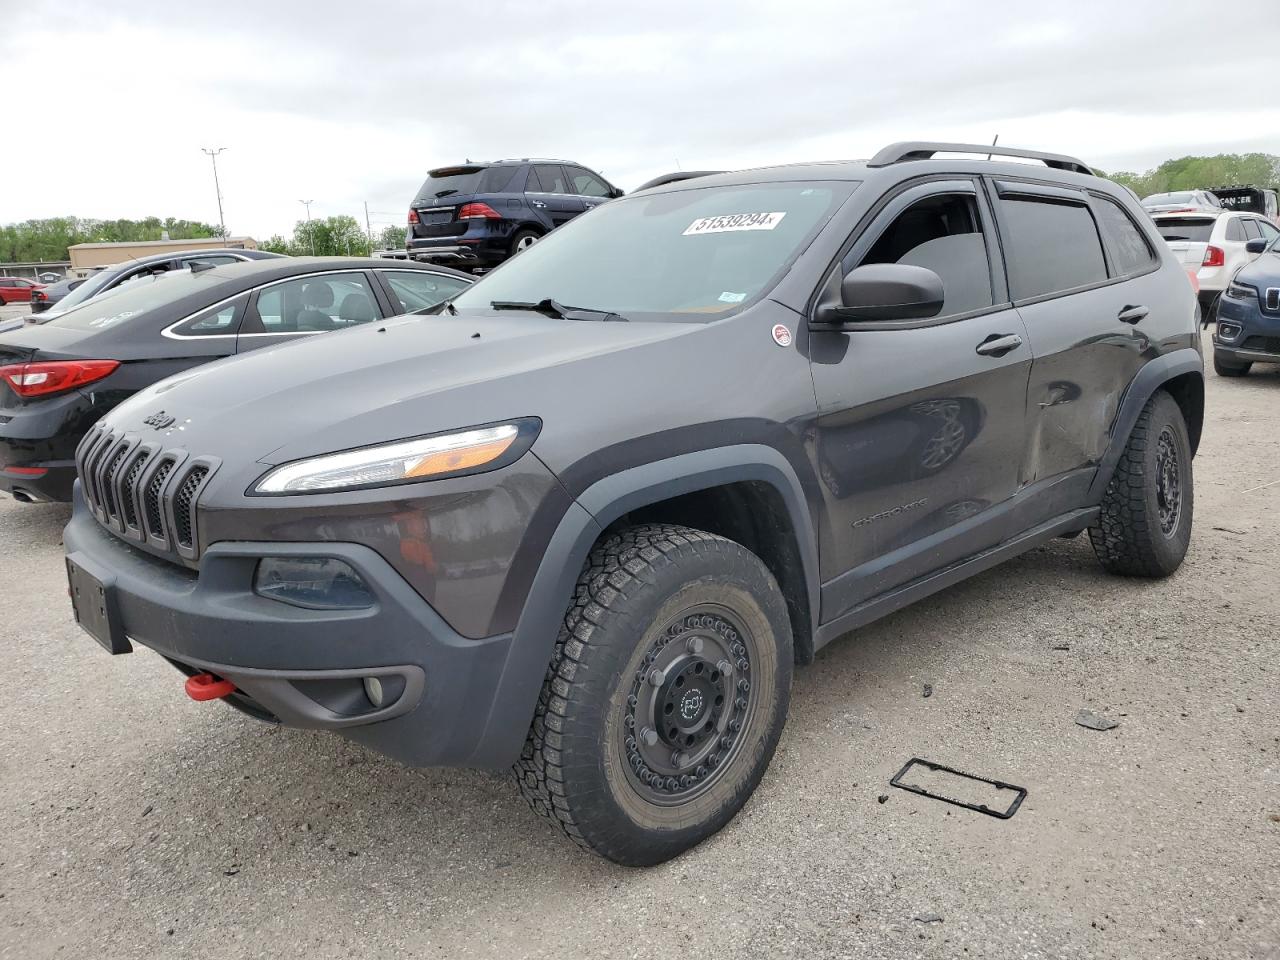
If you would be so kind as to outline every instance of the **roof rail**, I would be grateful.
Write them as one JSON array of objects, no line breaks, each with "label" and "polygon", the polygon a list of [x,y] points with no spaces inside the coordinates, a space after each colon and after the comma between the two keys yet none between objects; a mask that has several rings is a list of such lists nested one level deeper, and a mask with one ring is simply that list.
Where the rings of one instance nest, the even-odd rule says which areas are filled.
[{"label": "roof rail", "polygon": [[1049,167],[1061,170],[1092,175],[1093,171],[1081,161],[1071,156],[1005,147],[997,145],[987,145],[918,141],[909,141],[890,144],[882,149],[866,164],[870,167],[882,167],[906,161],[931,159],[936,153],[969,153],[1039,160]]},{"label": "roof rail", "polygon": [[655,187],[691,179],[723,173],[724,171],[709,171],[679,171],[658,176],[645,182],[632,193]]},{"label": "roof rail", "polygon": [[578,165],[576,161],[550,158],[524,157],[522,158],[505,158],[489,162],[494,163],[533,162],[544,163],[558,163]]}]

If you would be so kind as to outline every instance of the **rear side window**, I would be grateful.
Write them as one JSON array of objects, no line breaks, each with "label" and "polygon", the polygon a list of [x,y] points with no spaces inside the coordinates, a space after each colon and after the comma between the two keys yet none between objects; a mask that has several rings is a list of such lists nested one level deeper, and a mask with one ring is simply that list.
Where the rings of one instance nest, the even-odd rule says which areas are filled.
[{"label": "rear side window", "polygon": [[1257,222],[1251,219],[1247,219],[1242,221],[1243,228],[1247,239],[1257,239],[1262,236],[1258,228]]},{"label": "rear side window", "polygon": [[1123,208],[1111,199],[1098,197],[1096,207],[1100,224],[1111,246],[1117,275],[1125,276],[1143,272],[1155,264],[1155,256],[1145,237]]},{"label": "rear side window", "polygon": [[571,192],[567,187],[563,170],[559,165],[543,164],[538,164],[531,167],[531,172],[526,190],[537,192],[560,194],[567,194]]},{"label": "rear side window", "polygon": [[204,336],[233,335],[237,332],[244,307],[248,299],[247,294],[229,302],[216,305],[191,318],[173,329],[173,333],[183,336]]},{"label": "rear side window", "polygon": [[260,326],[247,324],[244,332],[288,333],[307,333],[324,332],[372,321],[378,317],[372,291],[362,273],[344,273],[299,278],[274,284],[259,291],[256,307]]},{"label": "rear side window", "polygon": [[1012,296],[1018,301],[1064,291],[1106,280],[1107,274],[1098,229],[1087,206],[1082,203],[1056,201],[1046,198],[1006,197],[1000,200],[1006,228],[1010,234],[1005,245]]},{"label": "rear side window", "polygon": [[1211,236],[1215,220],[1211,218],[1161,218],[1155,221],[1158,232],[1167,241],[1208,242]]},{"label": "rear side window", "polygon": [[464,279],[421,271],[386,271],[381,274],[389,285],[402,311],[407,313],[432,307],[452,297],[470,284]]},{"label": "rear side window", "polygon": [[1240,242],[1246,241],[1246,236],[1241,218],[1230,218],[1226,226],[1225,237],[1225,241]]}]

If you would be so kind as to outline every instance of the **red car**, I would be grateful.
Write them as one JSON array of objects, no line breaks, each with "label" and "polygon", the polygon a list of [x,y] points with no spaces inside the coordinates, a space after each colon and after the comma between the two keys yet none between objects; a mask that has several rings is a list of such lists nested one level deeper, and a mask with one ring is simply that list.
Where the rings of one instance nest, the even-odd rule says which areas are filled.
[{"label": "red car", "polygon": [[31,299],[32,290],[42,289],[47,285],[30,279],[18,277],[0,277],[0,303],[4,304],[17,303],[29,303]]}]

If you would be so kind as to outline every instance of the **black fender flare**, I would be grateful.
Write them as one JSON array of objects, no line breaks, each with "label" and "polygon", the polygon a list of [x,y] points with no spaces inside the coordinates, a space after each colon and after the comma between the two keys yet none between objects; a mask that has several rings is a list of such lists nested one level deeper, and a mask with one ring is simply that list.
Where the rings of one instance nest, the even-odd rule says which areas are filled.
[{"label": "black fender flare", "polygon": [[1152,395],[1165,384],[1175,378],[1188,373],[1197,373],[1203,379],[1204,364],[1202,354],[1192,346],[1172,351],[1151,360],[1140,369],[1125,392],[1113,423],[1107,450],[1100,461],[1089,491],[1089,504],[1095,504],[1100,502],[1135,424]]},{"label": "black fender flare", "polygon": [[812,622],[817,624],[820,583],[815,529],[800,480],[790,462],[775,448],[761,444],[740,444],[689,453],[632,467],[594,482],[571,503],[546,547],[514,631],[512,641],[481,739],[468,765],[496,769],[511,765],[520,755],[555,646],[555,642],[587,555],[606,527],[625,513],[669,498],[740,481],[762,481],[777,489],[791,518],[804,571]]}]

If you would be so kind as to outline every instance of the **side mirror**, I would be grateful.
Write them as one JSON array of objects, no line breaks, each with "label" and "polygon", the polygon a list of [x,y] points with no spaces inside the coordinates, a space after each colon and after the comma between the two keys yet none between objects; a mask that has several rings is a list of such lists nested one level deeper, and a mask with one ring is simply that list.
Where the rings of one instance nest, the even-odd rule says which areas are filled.
[{"label": "side mirror", "polygon": [[624,191],[616,187],[612,187],[610,191],[610,196],[613,200],[621,197],[624,195]]},{"label": "side mirror", "polygon": [[1269,240],[1262,238],[1247,239],[1246,246],[1246,251],[1250,254],[1260,254],[1264,252],[1269,244]]},{"label": "side mirror", "polygon": [[823,322],[838,323],[854,321],[923,319],[936,316],[942,309],[944,302],[943,280],[933,271],[919,266],[904,264],[868,264],[856,268],[844,277],[841,283],[841,305],[823,308],[818,315]]}]

